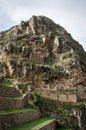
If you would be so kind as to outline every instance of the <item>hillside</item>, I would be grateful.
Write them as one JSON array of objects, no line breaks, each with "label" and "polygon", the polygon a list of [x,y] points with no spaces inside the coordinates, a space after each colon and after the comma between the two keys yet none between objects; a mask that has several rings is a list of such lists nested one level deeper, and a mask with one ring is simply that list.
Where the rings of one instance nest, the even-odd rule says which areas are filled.
[{"label": "hillside", "polygon": [[53,99],[59,101],[71,102],[84,101],[86,100],[86,53],[81,45],[75,40],[72,37],[64,28],[59,25],[55,23],[50,19],[46,17],[42,16],[33,16],[27,21],[21,21],[21,23],[11,28],[10,29],[0,33],[0,81],[1,85],[4,82],[9,82],[13,84],[18,83],[24,84],[26,83],[31,86],[38,91],[41,95],[41,96]]}]

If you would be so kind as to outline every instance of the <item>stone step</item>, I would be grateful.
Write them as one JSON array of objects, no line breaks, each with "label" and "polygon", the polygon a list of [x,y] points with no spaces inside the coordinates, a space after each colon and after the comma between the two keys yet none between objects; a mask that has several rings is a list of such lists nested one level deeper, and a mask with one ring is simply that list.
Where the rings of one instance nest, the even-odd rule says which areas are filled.
[{"label": "stone step", "polygon": [[20,92],[14,87],[10,87],[0,86],[0,97],[21,97],[22,96]]},{"label": "stone step", "polygon": [[38,119],[32,121],[28,123],[26,123],[22,125],[14,127],[13,127],[7,130],[55,130],[55,119],[50,118],[52,117],[48,117],[44,116],[46,117],[42,117]]},{"label": "stone step", "polygon": [[8,109],[15,108],[20,108],[24,107],[24,100],[22,98],[18,98],[4,97],[0,97],[0,109],[6,109],[4,108]]},{"label": "stone step", "polygon": [[21,125],[27,122],[31,121],[35,119],[38,119],[40,116],[40,111],[37,109],[31,109],[27,108],[27,110],[25,107],[25,110],[19,109],[21,110],[17,109],[13,110],[13,108],[11,112],[11,110],[9,111],[3,111],[5,112],[1,111],[0,114],[0,130],[6,130],[11,127],[18,126],[16,125]]}]

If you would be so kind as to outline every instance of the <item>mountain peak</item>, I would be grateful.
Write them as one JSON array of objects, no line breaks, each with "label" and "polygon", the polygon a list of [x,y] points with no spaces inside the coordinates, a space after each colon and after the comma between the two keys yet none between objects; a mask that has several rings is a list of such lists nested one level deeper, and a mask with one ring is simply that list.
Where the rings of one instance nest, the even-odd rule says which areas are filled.
[{"label": "mountain peak", "polygon": [[[49,89],[52,91],[56,91],[56,93],[58,89],[58,93],[63,92],[72,96],[74,95],[75,96],[73,101],[86,99],[85,94],[85,90],[86,82],[85,84],[86,78],[86,53],[81,45],[75,40],[72,37],[64,28],[59,25],[55,23],[50,19],[44,16],[33,16],[27,21],[21,21],[21,23],[20,24],[13,27],[6,31],[0,33],[0,73],[1,73],[0,77],[0,81],[9,79],[13,81],[14,79],[17,80],[17,79],[21,81],[22,82],[28,81],[29,83],[33,83],[35,87],[37,87],[44,91],[45,90]],[[60,96],[57,96],[53,98],[56,98]],[[82,92],[81,91],[81,87],[82,89],[83,87]],[[55,100],[59,100],[61,99],[57,99]],[[69,99],[69,101],[71,100],[73,99]]]}]

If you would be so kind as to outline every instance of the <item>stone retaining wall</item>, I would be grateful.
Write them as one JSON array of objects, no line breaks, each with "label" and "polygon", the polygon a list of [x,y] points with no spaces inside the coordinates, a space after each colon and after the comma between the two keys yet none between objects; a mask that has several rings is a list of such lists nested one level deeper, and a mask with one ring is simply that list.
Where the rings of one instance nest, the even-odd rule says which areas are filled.
[{"label": "stone retaining wall", "polygon": [[8,87],[0,86],[0,96],[3,97],[20,97],[21,95],[19,91],[14,87]]},{"label": "stone retaining wall", "polygon": [[19,108],[24,107],[24,102],[22,98],[14,98],[4,97],[0,97],[0,109],[4,109],[7,108],[5,109],[10,108]]},{"label": "stone retaining wall", "polygon": [[42,97],[47,98],[48,98],[62,102],[77,102],[77,96],[75,92],[64,92],[66,93],[62,92],[49,90],[45,90],[41,89],[43,90],[39,89],[41,90],[36,90],[39,92]]},{"label": "stone retaining wall", "polygon": [[55,124],[55,120],[52,121],[48,123],[44,126],[40,128],[36,129],[37,130],[56,130]]},{"label": "stone retaining wall", "polygon": [[11,113],[7,114],[1,114],[0,117],[0,130],[8,130],[8,128],[13,127],[17,125],[21,125],[22,124],[30,121],[36,119],[40,117],[40,113],[39,110],[35,109],[35,110],[26,111],[20,112]]}]

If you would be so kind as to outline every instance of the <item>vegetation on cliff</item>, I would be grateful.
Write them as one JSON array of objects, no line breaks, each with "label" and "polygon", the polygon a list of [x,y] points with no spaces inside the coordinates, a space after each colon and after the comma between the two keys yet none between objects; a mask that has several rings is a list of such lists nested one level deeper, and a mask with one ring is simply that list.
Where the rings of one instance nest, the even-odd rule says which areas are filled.
[{"label": "vegetation on cliff", "polygon": [[[22,95],[23,94],[27,93],[27,89],[36,90],[42,97],[46,98],[50,98],[49,99],[45,99],[41,102],[39,97],[38,97],[37,93],[33,93],[33,101],[38,105],[39,105],[42,112],[55,115],[58,120],[58,124],[59,124],[76,129],[80,127],[83,128],[82,127],[86,128],[85,123],[86,120],[84,116],[84,113],[86,113],[85,100],[86,102],[86,53],[81,45],[75,40],[72,37],[64,28],[59,25],[55,23],[50,19],[46,17],[42,16],[33,16],[27,21],[23,21],[18,25],[14,26],[8,30],[4,31],[5,32],[0,32],[0,85],[3,86],[17,87],[17,89],[21,90]],[[39,102],[36,101],[39,100]],[[79,119],[80,116],[80,121]],[[81,125],[80,123],[81,120]]]}]

